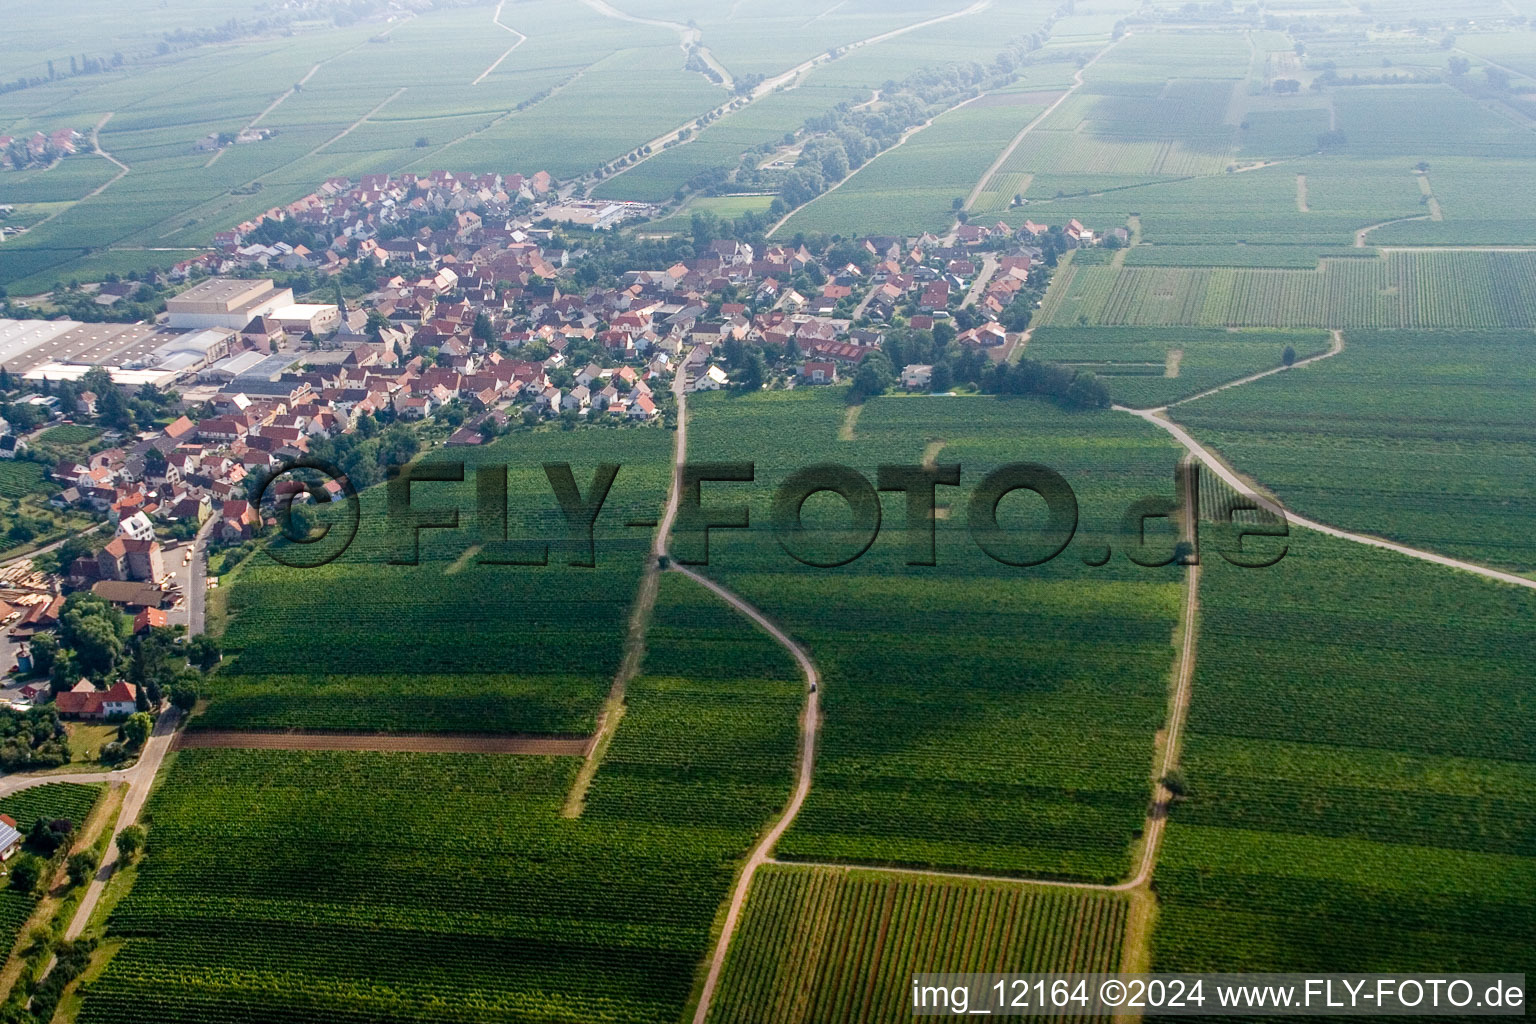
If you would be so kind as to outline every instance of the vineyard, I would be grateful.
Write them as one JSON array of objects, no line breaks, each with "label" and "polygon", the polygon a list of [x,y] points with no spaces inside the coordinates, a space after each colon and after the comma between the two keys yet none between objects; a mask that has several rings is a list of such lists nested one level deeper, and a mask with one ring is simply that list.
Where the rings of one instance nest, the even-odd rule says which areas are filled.
[{"label": "vineyard", "polygon": [[[621,657],[626,623],[650,537],[646,529],[626,526],[632,520],[654,519],[664,499],[671,432],[648,429],[514,435],[473,453],[463,483],[414,484],[413,506],[458,510],[461,528],[419,531],[419,565],[391,564],[404,538],[408,558],[410,531],[388,521],[384,486],[362,492],[358,537],[340,559],[320,569],[288,569],[259,552],[233,580],[225,645],[237,657],[216,677],[210,713],[197,724],[215,728],[283,728],[586,733]],[[585,554],[567,543],[564,519],[541,463],[567,461],[584,495],[599,462],[622,465],[596,525],[593,569],[568,564]],[[548,565],[479,564],[478,558],[531,557],[523,551],[486,551],[477,530],[476,465],[507,466],[507,538],[548,546]]]},{"label": "vineyard", "polygon": [[1536,340],[1527,332],[1392,332],[1348,332],[1344,352],[1296,373],[1282,374],[1175,408],[1172,415],[1202,441],[1263,482],[1299,514],[1471,560],[1529,571],[1536,568],[1536,542],[1527,526],[1536,512],[1536,432],[1531,415],[1531,389],[1536,383]]},{"label": "vineyard", "polygon": [[[1034,332],[1028,349],[1030,357],[1089,370],[1104,378],[1116,402],[1138,408],[1156,407],[1244,376],[1280,365],[1286,347],[1293,348],[1298,359],[1328,350],[1328,335],[1319,331],[1242,330],[1211,328],[1041,327]],[[1167,376],[1169,366],[1175,367],[1175,376]]]},{"label": "vineyard", "polygon": [[1174,807],[1156,880],[1161,910],[1153,942],[1157,970],[1493,970],[1536,957],[1536,843],[1536,733],[1522,708],[1536,663],[1536,594],[1307,531],[1292,531],[1287,557],[1267,570],[1243,570],[1209,559],[1202,592],[1203,623],[1184,760],[1188,798]]},{"label": "vineyard", "polygon": [[770,866],[757,874],[741,928],[734,942],[709,1019],[714,1024],[794,1024],[853,1019],[874,1024],[911,1020],[911,976],[919,972],[1112,972],[1118,969],[1129,901],[1123,896],[1029,886],[891,875],[868,871]]},{"label": "vineyard", "polygon": [[559,813],[580,761],[548,757],[182,750],[150,800],[150,846],[134,888],[114,912],[109,931],[128,940],[86,1001],[81,1022],[265,1020],[675,1022],[681,1014],[737,861],[788,797],[803,683],[778,645],[679,576],[664,577],[645,675],[630,684],[625,714],[577,819]]},{"label": "vineyard", "polygon": [[[0,798],[0,811],[16,821],[19,830],[25,835],[38,819],[68,819],[78,828],[84,824],[104,789],[101,785],[83,785],[62,782],[37,786]],[[37,903],[36,894],[21,892],[7,884],[0,892],[0,949],[8,954],[15,944],[19,934]]]},{"label": "vineyard", "polygon": [[1126,267],[1077,266],[1042,312],[1042,319],[1050,325],[1139,326],[1319,327],[1342,328],[1467,329],[1529,328],[1536,325],[1536,252],[1391,252],[1384,258],[1325,258],[1318,269],[1271,269],[1142,265],[1136,248],[1127,255]]},{"label": "vineyard", "polygon": [[[691,406],[690,453],[699,460],[754,460],[757,484],[720,485],[720,502],[749,502],[754,530],[713,532],[708,572],[766,611],[806,644],[824,675],[823,720],[815,783],[795,824],[778,844],[780,858],[945,867],[1102,880],[1124,877],[1145,816],[1152,735],[1161,726],[1180,590],[1173,571],[1139,568],[1120,555],[1119,517],[1138,497],[1172,492],[1176,454],[1164,439],[1130,418],[1108,413],[1072,416],[1031,400],[883,398],[865,404],[852,442],[836,440],[846,410],[837,391],[821,390],[735,398],[700,397]],[[917,464],[935,438],[944,441],[937,459],[962,466],[962,488],[940,488],[935,567],[908,567],[901,499],[887,498],[885,526],[868,554],[841,569],[814,569],[793,561],[767,531],[769,497],[791,469],[831,460],[874,474],[876,463]],[[1083,524],[1069,551],[1048,564],[1025,570],[993,561],[977,549],[965,530],[964,496],[991,467],[1022,460],[1055,467],[1077,490]],[[1030,504],[1017,496],[1003,503],[1000,522],[1017,532],[1039,528]],[[1108,542],[1118,554],[1108,566],[1089,569],[1082,560]],[[840,503],[821,526],[830,535],[846,513]],[[678,537],[674,554],[699,553],[696,539]]]}]

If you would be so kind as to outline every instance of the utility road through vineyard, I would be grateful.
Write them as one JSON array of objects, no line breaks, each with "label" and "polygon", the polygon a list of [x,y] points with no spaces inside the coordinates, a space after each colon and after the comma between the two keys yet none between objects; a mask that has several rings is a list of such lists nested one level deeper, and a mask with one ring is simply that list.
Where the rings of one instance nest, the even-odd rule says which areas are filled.
[{"label": "utility road through vineyard", "polygon": [[[1115,410],[1132,414],[1166,431],[1196,458],[1241,495],[1251,499],[1268,511],[1284,516],[1288,523],[1344,540],[1393,551],[1411,557],[1471,573],[1490,579],[1536,590],[1536,580],[1376,537],[1347,531],[1300,516],[1286,510],[1273,499],[1260,494],[1220,459],[1182,428],[1165,417],[1167,407],[1139,410],[1116,404]],[[1334,345],[1330,351],[1295,364],[1267,371],[1184,400],[1189,401],[1315,361],[1337,355],[1343,348],[1342,332],[1334,331]]]}]

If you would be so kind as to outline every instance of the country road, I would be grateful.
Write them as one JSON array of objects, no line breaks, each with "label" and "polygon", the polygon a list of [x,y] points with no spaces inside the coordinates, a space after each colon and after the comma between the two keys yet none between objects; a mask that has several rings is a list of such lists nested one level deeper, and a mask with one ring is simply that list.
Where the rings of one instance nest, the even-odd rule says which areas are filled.
[{"label": "country road", "polygon": [[[128,788],[113,831],[113,840],[109,845],[95,877],[91,880],[77,909],[65,932],[65,939],[72,940],[80,937],[120,859],[115,841],[125,828],[137,822],[165,756],[170,748],[181,713],[172,707],[160,713],[153,732],[136,764],[124,772],[110,774],[127,782]],[[55,781],[70,781],[71,777],[53,776]]]},{"label": "country road", "polygon": [[[796,784],[784,811],[752,849],[738,877],[694,1015],[694,1024],[704,1024],[725,963],[726,956],[757,869],[771,860],[771,850],[798,815],[811,786],[819,721],[819,673],[808,652],[761,611],[722,585],[674,561],[669,567],[709,590],[770,635],[792,655],[806,678],[806,702],[800,717],[800,743]],[[678,401],[678,429],[673,488],[663,523],[657,534],[656,551],[658,556],[667,554],[667,540],[676,510],[682,466],[686,460],[686,390],[674,385]],[[677,379],[685,377],[680,361]]]},{"label": "country road", "polygon": [[[1074,85],[1065,91],[1041,113],[1033,119],[1020,131],[981,177],[966,199],[962,208],[969,212],[988,185],[1028,135],[1055,112],[1070,96],[1081,88],[1084,82],[1084,73],[1116,46],[1120,39],[1112,41],[1073,74]],[[1121,39],[1126,38],[1130,33],[1126,33]]]},{"label": "country road", "polygon": [[[981,12],[990,6],[994,0],[976,0],[968,6],[951,13],[934,17],[844,45],[841,50],[845,52],[857,48],[881,43],[921,29]],[[810,70],[833,59],[828,53],[821,53],[762,82],[745,95],[735,98],[749,105],[781,87],[790,86]],[[682,134],[699,121],[697,114],[683,124],[637,148],[643,152],[634,162],[616,170],[605,180],[616,178],[661,152],[672,144],[683,142]]]}]

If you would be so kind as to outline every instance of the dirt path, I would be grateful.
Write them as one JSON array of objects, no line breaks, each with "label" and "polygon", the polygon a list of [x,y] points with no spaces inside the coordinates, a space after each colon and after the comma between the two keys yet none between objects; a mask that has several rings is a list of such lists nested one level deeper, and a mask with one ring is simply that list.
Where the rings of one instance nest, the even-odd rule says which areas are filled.
[{"label": "dirt path", "polygon": [[686,567],[678,565],[676,570],[713,592],[768,633],[792,654],[805,676],[807,685],[806,702],[800,718],[800,747],[796,784],[785,810],[754,847],[740,873],[727,910],[724,924],[714,950],[693,1019],[695,1024],[705,1024],[714,994],[755,873],[764,864],[771,862],[770,851],[797,816],[811,785],[819,720],[818,672],[808,653],[760,611],[724,587]]},{"label": "dirt path", "polygon": [[1179,376],[1184,350],[1180,348],[1172,348],[1165,355],[1164,379],[1175,379]]},{"label": "dirt path", "polygon": [[1305,174],[1297,174],[1296,181],[1297,192],[1296,203],[1298,211],[1302,213],[1306,213],[1310,212],[1308,201],[1308,189],[1307,178]]},{"label": "dirt path", "polygon": [[[1250,383],[1273,375],[1304,367],[1319,361],[1334,357],[1343,351],[1345,344],[1342,330],[1331,330],[1331,345],[1327,351],[1299,360],[1289,365],[1282,365],[1232,381],[1154,409],[1143,411],[1162,412],[1169,408],[1189,403],[1223,391]],[[1177,377],[1177,364],[1174,364],[1174,372],[1168,372],[1166,376]]]},{"label": "dirt path", "polygon": [[[807,208],[823,197],[836,191],[876,161],[900,148],[912,137],[932,124],[935,117],[905,130],[895,143],[873,156],[858,168],[852,170],[844,177],[804,204],[788,211],[767,231],[766,236],[771,238],[797,213]],[[981,98],[977,95],[942,112],[937,117],[967,105]]]},{"label": "dirt path", "polygon": [[[1116,46],[1120,40],[1113,40],[1073,74],[1074,84],[1064,92],[1039,115],[1028,123],[1014,138],[982,176],[965,201],[963,209],[969,211],[988,185],[1028,135],[1032,132],[1052,114],[1074,93],[1083,85],[1084,73]],[[1125,33],[1120,39],[1128,37],[1131,33]]]},{"label": "dirt path", "polygon": [[852,441],[856,439],[855,428],[863,407],[862,403],[848,406],[843,423],[839,426],[838,437],[839,441]]},{"label": "dirt path", "polygon": [[173,749],[231,749],[256,750],[510,754],[556,756],[587,756],[595,737],[571,737],[428,734],[310,733],[290,731],[208,731],[182,732],[173,744]]},{"label": "dirt path", "polygon": [[733,76],[702,43],[702,30],[678,22],[634,16],[619,10],[604,0],[579,0],[603,16],[631,23],[667,29],[678,33],[681,45],[685,52],[696,54],[713,71],[720,77],[720,85],[728,92],[735,92],[735,84]]},{"label": "dirt path", "polygon": [[[329,60],[314,64],[309,70],[296,84],[283,92],[249,122],[242,131],[251,130],[305,85]],[[213,166],[231,146],[220,146],[204,165],[205,169]]]},{"label": "dirt path", "polygon": [[470,84],[476,86],[499,67],[515,50],[529,39],[526,35],[504,24],[500,20],[505,0],[500,0],[492,16],[492,23],[497,27],[516,36],[517,40],[475,79]]},{"label": "dirt path", "polygon": [[585,796],[624,713],[624,696],[628,682],[638,674],[644,657],[645,639],[659,588],[660,559],[668,553],[668,539],[680,502],[682,469],[687,457],[686,368],[689,351],[679,352],[671,390],[678,407],[672,476],[666,505],[657,529],[631,614],[623,659],[614,679],[586,753],[586,760],[576,777],[561,812],[564,817],[579,817],[584,808]]},{"label": "dirt path", "polygon": [[[1175,672],[1154,787],[1154,798],[1148,812],[1139,868],[1132,878],[1111,888],[1121,891],[1143,887],[1149,882],[1155,867],[1162,834],[1173,795],[1163,781],[1174,771],[1178,764],[1184,726],[1188,712],[1198,633],[1200,565],[1196,563],[1186,566],[1186,594],[1179,661]],[[1198,498],[1194,488],[1196,476],[1190,469],[1195,459],[1187,455],[1185,459],[1183,506],[1184,540],[1194,546],[1199,517]]]},{"label": "dirt path", "polygon": [[1355,235],[1355,248],[1367,248],[1367,238],[1370,233],[1381,228],[1396,224],[1409,222],[1420,221],[1431,219],[1429,214],[1397,218],[1369,225],[1358,230]]},{"label": "dirt path", "polygon": [[1231,469],[1178,425],[1165,418],[1163,410],[1135,410],[1115,405],[1116,410],[1137,416],[1169,433],[1218,476],[1241,495],[1251,499],[1263,509],[1284,517],[1288,524],[1364,545],[1391,551],[1420,560],[1460,570],[1486,578],[1536,590],[1536,579],[1530,578],[1441,555],[1374,536],[1347,531],[1300,516],[1288,511],[1274,499],[1259,493]]},{"label": "dirt path", "polygon": [[62,207],[41,220],[26,227],[17,235],[23,235],[55,220],[62,214],[80,203],[99,195],[112,185],[130,173],[130,168],[101,147],[99,136],[101,129],[114,117],[114,112],[108,112],[91,128],[90,139],[92,147],[97,154],[119,168],[119,172],[107,181],[88,192],[81,199]]}]

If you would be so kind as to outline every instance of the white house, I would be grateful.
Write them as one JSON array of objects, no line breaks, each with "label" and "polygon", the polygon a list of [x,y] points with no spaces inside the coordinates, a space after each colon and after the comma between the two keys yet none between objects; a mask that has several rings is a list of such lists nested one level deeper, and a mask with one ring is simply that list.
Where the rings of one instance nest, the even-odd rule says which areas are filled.
[{"label": "white house", "polygon": [[903,387],[911,390],[924,389],[928,388],[931,383],[933,369],[932,365],[910,364],[903,368],[901,375],[901,382]]},{"label": "white house", "polygon": [[690,391],[716,391],[728,385],[729,379],[727,375],[719,366],[711,364],[704,372],[691,383]]},{"label": "white house", "polygon": [[152,522],[142,510],[120,521],[115,536],[140,541],[154,540],[154,530]]}]

